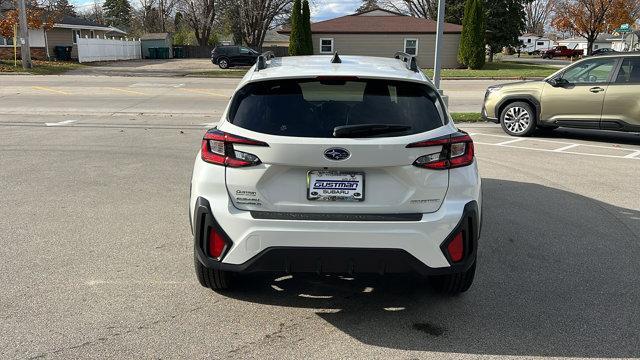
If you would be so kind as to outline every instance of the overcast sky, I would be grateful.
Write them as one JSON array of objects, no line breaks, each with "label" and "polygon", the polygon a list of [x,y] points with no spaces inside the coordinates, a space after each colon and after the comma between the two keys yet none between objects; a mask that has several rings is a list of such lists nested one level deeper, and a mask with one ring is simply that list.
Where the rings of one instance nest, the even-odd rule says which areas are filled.
[{"label": "overcast sky", "polygon": [[[320,21],[354,13],[356,8],[358,8],[362,2],[361,0],[311,0],[312,14],[312,21]],[[71,0],[72,3],[80,8],[92,6],[94,0]],[[133,6],[136,6],[137,0],[130,0]]]},{"label": "overcast sky", "polygon": [[313,0],[312,21],[320,21],[354,13],[357,8],[361,5],[362,1],[360,0]]}]

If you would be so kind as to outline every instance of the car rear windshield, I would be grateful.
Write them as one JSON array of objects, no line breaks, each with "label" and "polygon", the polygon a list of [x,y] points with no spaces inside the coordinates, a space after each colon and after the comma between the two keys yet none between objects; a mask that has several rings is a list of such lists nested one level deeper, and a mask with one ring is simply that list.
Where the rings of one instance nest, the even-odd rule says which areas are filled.
[{"label": "car rear windshield", "polygon": [[339,126],[362,125],[389,125],[402,130],[370,135],[375,137],[403,136],[425,132],[443,126],[442,108],[438,97],[434,90],[427,86],[417,83],[372,79],[351,79],[328,78],[324,79],[296,79],[278,80],[250,83],[238,91],[233,100],[229,113],[228,120],[235,125],[249,130],[272,135],[321,138],[334,136],[334,129]]}]

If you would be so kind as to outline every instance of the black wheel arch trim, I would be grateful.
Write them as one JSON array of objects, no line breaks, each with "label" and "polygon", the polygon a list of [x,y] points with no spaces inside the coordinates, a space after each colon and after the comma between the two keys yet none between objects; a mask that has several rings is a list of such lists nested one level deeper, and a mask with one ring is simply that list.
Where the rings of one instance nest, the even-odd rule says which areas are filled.
[{"label": "black wheel arch trim", "polygon": [[531,95],[508,95],[501,99],[496,105],[494,110],[495,116],[500,123],[501,119],[501,113],[504,107],[511,103],[515,102],[522,101],[532,104],[534,108],[536,120],[536,123],[540,122],[541,106],[540,102],[533,96]]}]

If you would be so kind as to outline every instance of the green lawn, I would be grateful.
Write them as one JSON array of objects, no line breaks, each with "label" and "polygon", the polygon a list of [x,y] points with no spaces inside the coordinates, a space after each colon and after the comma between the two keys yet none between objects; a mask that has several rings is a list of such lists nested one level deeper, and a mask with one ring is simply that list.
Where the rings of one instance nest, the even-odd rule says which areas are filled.
[{"label": "green lawn", "polygon": [[65,73],[65,72],[85,66],[76,62],[48,61],[43,61],[33,60],[33,68],[25,71],[22,67],[20,59],[14,68],[14,60],[0,60],[0,73],[24,72],[36,75],[53,75]]},{"label": "green lawn", "polygon": [[244,76],[249,69],[227,69],[226,70],[220,69],[207,71],[190,73],[189,76],[201,77],[205,77],[236,78],[240,78]]},{"label": "green lawn", "polygon": [[480,113],[457,113],[453,112],[455,113],[451,113],[451,116],[456,123],[467,122],[480,122],[484,121]]},{"label": "green lawn", "polygon": [[[532,78],[544,78],[559,70],[557,67],[541,65],[529,64],[510,62],[495,62],[491,63],[486,63],[483,69],[479,70],[459,69],[442,69],[442,76],[444,79],[451,78],[489,78],[496,79],[515,78],[519,79]],[[431,78],[433,77],[433,69],[424,69],[423,71]]]}]

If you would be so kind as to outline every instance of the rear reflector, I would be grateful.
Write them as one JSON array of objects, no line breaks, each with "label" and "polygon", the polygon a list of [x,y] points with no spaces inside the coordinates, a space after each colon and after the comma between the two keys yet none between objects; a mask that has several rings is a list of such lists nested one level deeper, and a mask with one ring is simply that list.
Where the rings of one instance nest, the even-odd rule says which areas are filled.
[{"label": "rear reflector", "polygon": [[463,231],[461,231],[456,234],[452,240],[447,246],[447,251],[449,254],[451,261],[455,263],[459,262],[463,259],[464,255],[464,242]]},{"label": "rear reflector", "polygon": [[209,236],[208,248],[209,254],[212,258],[219,259],[224,251],[225,249],[226,243],[223,236],[214,228],[211,228]]}]

